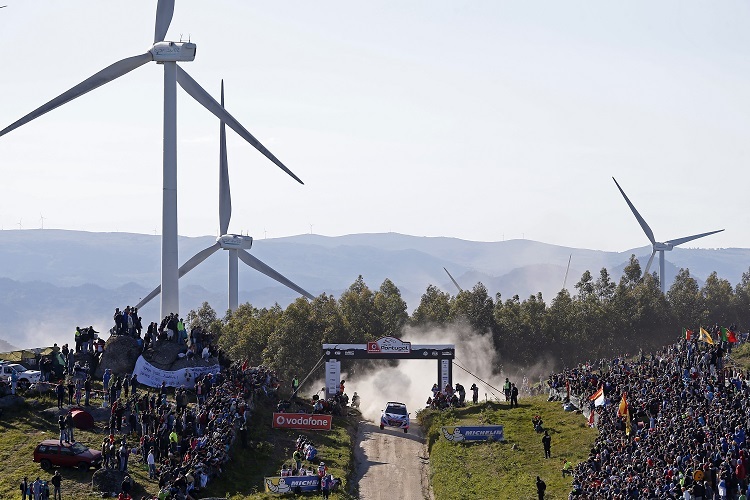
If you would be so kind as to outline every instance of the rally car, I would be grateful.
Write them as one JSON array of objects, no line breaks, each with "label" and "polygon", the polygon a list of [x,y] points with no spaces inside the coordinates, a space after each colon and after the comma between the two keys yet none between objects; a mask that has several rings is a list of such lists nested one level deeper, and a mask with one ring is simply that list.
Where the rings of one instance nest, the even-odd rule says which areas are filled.
[{"label": "rally car", "polygon": [[388,402],[385,409],[382,412],[380,424],[380,429],[383,430],[385,426],[402,428],[406,434],[409,428],[409,414],[405,404],[398,402]]}]

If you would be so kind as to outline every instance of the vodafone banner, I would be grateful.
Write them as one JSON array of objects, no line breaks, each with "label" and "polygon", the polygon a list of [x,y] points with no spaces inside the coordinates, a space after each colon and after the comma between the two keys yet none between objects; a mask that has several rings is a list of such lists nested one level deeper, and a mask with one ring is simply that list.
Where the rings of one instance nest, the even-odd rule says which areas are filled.
[{"label": "vodafone banner", "polygon": [[272,427],[276,428],[302,430],[331,430],[332,420],[332,415],[309,414],[299,413],[274,413]]}]

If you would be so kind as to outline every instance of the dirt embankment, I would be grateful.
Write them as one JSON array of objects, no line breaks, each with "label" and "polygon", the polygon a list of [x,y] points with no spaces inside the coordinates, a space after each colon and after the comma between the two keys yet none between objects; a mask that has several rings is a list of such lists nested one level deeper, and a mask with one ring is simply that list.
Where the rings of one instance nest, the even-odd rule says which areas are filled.
[{"label": "dirt embankment", "polygon": [[418,426],[412,426],[407,434],[399,429],[391,428],[379,429],[378,425],[368,421],[363,421],[359,424],[354,454],[356,465],[356,482],[358,486],[359,498],[363,500],[389,500],[395,498],[406,500],[421,500],[432,498],[429,486],[429,463],[424,438]]}]

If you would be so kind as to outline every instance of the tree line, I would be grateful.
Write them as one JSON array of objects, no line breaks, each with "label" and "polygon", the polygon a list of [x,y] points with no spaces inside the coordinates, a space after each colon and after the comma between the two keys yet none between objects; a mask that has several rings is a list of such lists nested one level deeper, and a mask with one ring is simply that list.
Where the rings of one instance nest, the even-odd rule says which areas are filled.
[{"label": "tree line", "polygon": [[[311,300],[300,298],[285,307],[257,308],[248,303],[220,318],[207,302],[186,317],[191,328],[199,325],[218,335],[220,348],[233,360],[248,360],[251,366],[264,365],[276,370],[282,378],[303,377],[316,365],[322,355],[321,344],[363,343],[385,336],[399,337],[405,326],[450,328],[456,325],[468,325],[480,335],[491,335],[496,352],[496,364],[524,368],[543,362],[552,370],[587,360],[627,353],[647,352],[673,341],[683,327],[697,330],[698,326],[732,325],[741,330],[747,329],[747,315],[750,310],[750,268],[736,286],[712,273],[701,287],[687,269],[681,269],[666,295],[661,294],[657,273],[644,275],[637,257],[633,254],[619,281],[615,282],[604,267],[596,278],[588,271],[583,273],[572,294],[563,288],[547,305],[540,292],[523,300],[517,295],[504,299],[499,293],[491,297],[482,282],[453,296],[430,284],[411,316],[396,284],[387,278],[377,290],[370,289],[361,276],[337,299],[324,293]],[[342,369],[351,371],[353,367],[342,365]]]}]

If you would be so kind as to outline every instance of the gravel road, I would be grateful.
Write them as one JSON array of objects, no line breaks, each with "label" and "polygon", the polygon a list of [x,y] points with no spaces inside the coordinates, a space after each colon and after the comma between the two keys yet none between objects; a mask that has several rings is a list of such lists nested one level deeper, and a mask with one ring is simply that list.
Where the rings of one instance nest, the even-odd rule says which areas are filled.
[{"label": "gravel road", "polygon": [[424,438],[418,425],[411,427],[406,435],[402,430],[386,427],[383,431],[371,421],[362,421],[359,425],[355,450],[356,472],[359,489],[359,498],[363,500],[390,500],[394,498],[405,500],[417,500],[430,499],[429,476],[429,462],[426,458],[427,454]]}]

